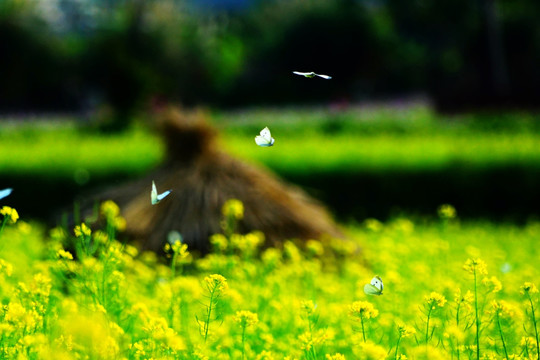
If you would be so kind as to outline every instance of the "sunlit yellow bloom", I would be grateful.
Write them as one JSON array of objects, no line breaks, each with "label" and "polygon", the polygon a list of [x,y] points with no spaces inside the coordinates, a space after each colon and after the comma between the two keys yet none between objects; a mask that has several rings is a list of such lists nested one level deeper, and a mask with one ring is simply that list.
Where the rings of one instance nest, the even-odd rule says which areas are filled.
[{"label": "sunlit yellow bloom", "polygon": [[61,242],[62,242],[66,239],[67,235],[66,231],[61,227],[59,226],[54,228],[49,231],[49,236],[50,234],[51,239]]},{"label": "sunlit yellow bloom", "polygon": [[257,314],[251,312],[249,311],[244,310],[240,311],[237,311],[235,316],[233,320],[239,323],[242,328],[251,326],[257,324],[259,320]]},{"label": "sunlit yellow bloom", "polygon": [[266,265],[269,266],[276,266],[281,260],[282,255],[280,250],[275,248],[268,248],[262,253],[261,258],[262,262]]},{"label": "sunlit yellow bloom", "polygon": [[57,253],[57,257],[58,259],[69,260],[73,260],[73,256],[70,252],[63,250],[65,249],[59,249]]},{"label": "sunlit yellow bloom", "polygon": [[285,256],[293,262],[293,263],[298,262],[302,259],[302,255],[297,247],[294,243],[290,241],[286,241],[284,244],[284,248],[283,251]]},{"label": "sunlit yellow bloom", "polygon": [[0,214],[4,216],[4,217],[8,219],[9,223],[13,224],[16,223],[19,218],[19,215],[16,209],[12,208],[8,206],[3,206],[1,210],[0,208]]},{"label": "sunlit yellow bloom", "polygon": [[215,293],[216,295],[221,294],[226,292],[228,288],[228,286],[226,278],[221,275],[217,274],[213,274],[204,278],[204,282],[206,283],[207,288],[211,293]]},{"label": "sunlit yellow bloom", "polygon": [[378,220],[373,218],[369,218],[364,221],[364,225],[366,228],[367,229],[373,232],[380,232],[383,228],[383,224]]},{"label": "sunlit yellow bloom", "polygon": [[75,226],[74,230],[74,234],[78,237],[85,236],[90,236],[91,234],[91,230],[85,223],[81,223],[81,225],[79,225]]},{"label": "sunlit yellow bloom", "polygon": [[487,275],[487,268],[486,263],[482,260],[478,258],[476,259],[467,259],[463,267],[464,270],[472,274],[476,273],[477,274],[483,275]]},{"label": "sunlit yellow bloom", "polygon": [[65,335],[60,335],[60,337],[54,340],[54,343],[59,347],[64,348],[67,350],[71,351],[73,348],[73,340],[72,335],[68,335],[64,336]]},{"label": "sunlit yellow bloom", "polygon": [[454,325],[450,325],[445,328],[445,331],[443,335],[447,338],[449,338],[457,340],[457,341],[462,342],[464,339],[465,334],[464,333],[458,325],[457,327],[454,323]]},{"label": "sunlit yellow bloom", "polygon": [[526,293],[531,294],[535,294],[539,292],[537,288],[534,283],[530,282],[525,282],[523,286],[521,288],[521,294],[525,294]]},{"label": "sunlit yellow bloom", "polygon": [[374,307],[371,303],[364,301],[355,301],[349,308],[349,316],[358,321],[362,319],[368,319],[377,317],[379,313]]},{"label": "sunlit yellow bloom", "polygon": [[106,244],[109,242],[109,238],[108,235],[104,232],[100,230],[98,230],[93,233],[93,238],[96,243],[102,244]]},{"label": "sunlit yellow bloom", "polygon": [[323,343],[330,338],[328,332],[324,330],[320,330],[315,333],[307,332],[300,335],[298,339],[300,340],[301,344],[301,349],[304,350],[309,351],[315,346],[319,345]]},{"label": "sunlit yellow bloom", "polygon": [[490,276],[492,277],[485,277],[482,281],[488,292],[492,292],[495,293],[501,290],[502,289],[502,285],[500,281],[494,276]]},{"label": "sunlit yellow bloom", "polygon": [[414,223],[408,219],[400,218],[396,220],[395,220],[393,224],[392,224],[394,228],[406,234],[411,234],[414,230]]},{"label": "sunlit yellow bloom", "polygon": [[364,360],[383,360],[387,358],[387,350],[382,347],[371,342],[360,343],[359,350],[359,359]]},{"label": "sunlit yellow bloom", "polygon": [[139,251],[137,247],[130,245],[126,245],[124,250],[126,254],[127,254],[133,258],[134,258],[138,255]]},{"label": "sunlit yellow bloom", "polygon": [[240,200],[234,199],[230,199],[225,202],[225,203],[222,208],[222,214],[226,217],[231,217],[238,220],[242,219],[244,214],[244,208],[243,204]]},{"label": "sunlit yellow bloom", "polygon": [[125,218],[121,217],[122,216],[118,216],[114,218],[113,219],[112,224],[115,228],[117,230],[121,232],[125,230],[127,226],[127,222],[126,222]]},{"label": "sunlit yellow bloom", "polygon": [[413,335],[416,334],[416,330],[414,327],[403,325],[399,325],[398,328],[399,333],[402,338],[405,338]]},{"label": "sunlit yellow bloom", "polygon": [[441,349],[433,346],[428,345],[426,346],[419,346],[412,349],[410,354],[412,359],[423,360],[449,360],[448,354]]},{"label": "sunlit yellow bloom", "polygon": [[114,218],[118,216],[120,214],[120,210],[117,204],[111,200],[107,200],[102,203],[100,207],[100,212],[105,218],[109,220]]},{"label": "sunlit yellow bloom", "polygon": [[534,337],[530,336],[525,336],[527,337],[522,337],[520,342],[520,346],[524,347],[530,350],[534,349],[536,345],[536,340]]},{"label": "sunlit yellow bloom", "polygon": [[10,263],[2,259],[0,259],[0,273],[2,273],[9,277],[10,276],[12,275],[13,269],[13,265]]},{"label": "sunlit yellow bloom", "polygon": [[346,358],[343,354],[337,353],[333,355],[327,354],[325,355],[325,359],[328,360],[346,360]]},{"label": "sunlit yellow bloom", "polygon": [[402,354],[399,354],[396,359],[397,360],[406,360],[408,359],[406,355]]},{"label": "sunlit yellow bloom", "polygon": [[226,250],[228,246],[228,242],[226,237],[222,234],[217,234],[210,236],[210,242],[214,247],[214,248],[220,252],[222,252]]},{"label": "sunlit yellow bloom", "polygon": [[437,308],[437,307],[441,308],[445,305],[447,301],[445,297],[444,296],[440,294],[435,292],[430,292],[432,293],[428,296],[427,294],[424,298],[425,302],[427,303],[428,307],[432,308],[433,310]]},{"label": "sunlit yellow bloom", "polygon": [[444,204],[440,206],[439,207],[437,211],[438,212],[438,216],[442,219],[452,219],[456,217],[457,215],[456,209],[451,205],[449,204]]},{"label": "sunlit yellow bloom", "polygon": [[316,309],[316,305],[314,304],[312,300],[304,300],[306,301],[302,301],[300,305],[303,312],[304,312],[308,315],[310,315],[314,313]]},{"label": "sunlit yellow bloom", "polygon": [[454,301],[459,304],[460,303],[464,303],[469,304],[474,300],[474,296],[472,292],[468,290],[465,294],[462,294],[461,289],[458,288],[455,294],[454,295]]},{"label": "sunlit yellow bloom", "polygon": [[514,308],[509,304],[507,302],[500,300],[502,301],[492,301],[491,303],[492,309],[492,313],[495,314],[500,317],[511,318],[515,316],[516,312]]},{"label": "sunlit yellow bloom", "polygon": [[306,249],[308,253],[314,256],[319,256],[323,255],[324,251],[324,248],[320,241],[314,240],[308,240],[306,243]]}]

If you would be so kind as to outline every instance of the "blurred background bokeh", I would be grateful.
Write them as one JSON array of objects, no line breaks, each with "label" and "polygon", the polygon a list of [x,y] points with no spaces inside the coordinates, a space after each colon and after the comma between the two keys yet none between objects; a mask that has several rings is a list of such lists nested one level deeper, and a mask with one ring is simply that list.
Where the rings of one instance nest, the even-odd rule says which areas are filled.
[{"label": "blurred background bokeh", "polygon": [[[269,166],[283,177],[302,186],[329,205],[341,219],[384,218],[401,211],[432,215],[440,203],[452,203],[464,217],[508,218],[522,222],[539,213],[540,147],[538,106],[540,97],[540,3],[536,0],[310,0],[264,1],[246,0],[4,0],[0,2],[0,150],[0,187],[16,187],[13,197],[23,212],[42,217],[57,205],[68,203],[92,187],[137,176],[157,164],[164,155],[160,140],[141,128],[155,110],[168,104],[207,108],[216,126],[225,134],[227,148],[240,157]],[[277,141],[273,153],[254,148],[253,138],[263,126],[270,126]],[[291,71],[312,71],[333,76],[332,80],[295,78]],[[318,157],[312,155],[322,148]]]}]

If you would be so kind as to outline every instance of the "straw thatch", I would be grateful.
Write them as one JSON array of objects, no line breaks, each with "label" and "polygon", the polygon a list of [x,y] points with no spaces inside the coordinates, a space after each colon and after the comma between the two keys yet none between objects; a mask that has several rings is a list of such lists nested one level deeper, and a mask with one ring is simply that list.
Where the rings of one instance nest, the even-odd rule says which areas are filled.
[{"label": "straw thatch", "polygon": [[[340,237],[340,232],[325,209],[317,202],[297,187],[286,184],[268,171],[247,164],[232,157],[221,151],[216,140],[216,132],[204,120],[204,116],[199,113],[184,113],[177,110],[169,110],[162,114],[159,126],[166,140],[168,156],[164,164],[141,179],[107,191],[99,195],[100,200],[111,199],[119,205],[127,222],[127,232],[141,243],[142,248],[157,251],[161,250],[169,232],[175,230],[181,233],[183,240],[190,248],[205,252],[209,250],[209,236],[220,232],[221,208],[225,201],[232,198],[242,200],[246,214],[239,224],[240,233],[259,230],[264,233],[267,245],[275,245],[287,239],[316,239],[326,234]],[[160,192],[172,188],[172,193],[153,207],[150,202],[151,181],[154,180]],[[253,142],[254,151],[258,149]]]}]

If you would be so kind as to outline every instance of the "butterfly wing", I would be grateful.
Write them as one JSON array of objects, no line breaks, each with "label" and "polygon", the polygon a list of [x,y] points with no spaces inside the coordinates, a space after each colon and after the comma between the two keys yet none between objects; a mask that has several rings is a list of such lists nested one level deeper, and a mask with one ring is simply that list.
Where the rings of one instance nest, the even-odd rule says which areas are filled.
[{"label": "butterfly wing", "polygon": [[382,293],[384,287],[383,284],[382,280],[379,276],[376,276],[371,280],[370,284],[374,286]]},{"label": "butterfly wing", "polygon": [[151,199],[151,204],[154,205],[158,203],[159,202],[158,197],[156,186],[154,181],[152,181]]},{"label": "butterfly wing", "polygon": [[302,76],[307,76],[309,73],[294,71],[293,72],[294,74]]},{"label": "butterfly wing", "polygon": [[10,195],[13,190],[14,189],[8,188],[5,189],[0,191],[0,199],[2,199]]},{"label": "butterfly wing", "polygon": [[378,288],[371,284],[367,284],[364,286],[364,290],[365,294],[370,295],[377,295],[377,296],[382,294],[382,291],[378,289]]},{"label": "butterfly wing", "polygon": [[332,79],[332,77],[327,75],[315,74],[318,76],[325,79]]},{"label": "butterfly wing", "polygon": [[161,194],[157,195],[157,199],[158,203],[160,201],[167,196],[172,192],[172,190],[168,190],[166,191]]},{"label": "butterfly wing", "polygon": [[274,144],[274,140],[271,136],[271,133],[267,126],[262,131],[261,129],[260,135],[256,136],[255,139],[256,144],[260,146],[266,147],[271,146]]}]

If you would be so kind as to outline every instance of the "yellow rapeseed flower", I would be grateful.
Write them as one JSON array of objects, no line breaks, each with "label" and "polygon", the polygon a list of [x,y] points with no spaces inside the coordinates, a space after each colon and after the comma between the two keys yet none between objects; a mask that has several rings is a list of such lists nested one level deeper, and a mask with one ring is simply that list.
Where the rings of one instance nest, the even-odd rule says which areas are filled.
[{"label": "yellow rapeseed flower", "polygon": [[452,219],[456,217],[457,215],[456,209],[451,205],[449,204],[443,204],[437,209],[438,215],[441,219]]},{"label": "yellow rapeseed flower", "polygon": [[482,260],[478,258],[474,259],[467,259],[463,267],[464,270],[472,274],[476,272],[476,274],[485,275],[487,275],[487,268],[486,263]]},{"label": "yellow rapeseed flower", "polygon": [[382,360],[386,359],[388,354],[386,349],[381,346],[375,344],[371,342],[365,342],[360,345],[360,351],[359,355],[360,355],[359,359],[366,360]]},{"label": "yellow rapeseed flower", "polygon": [[414,327],[403,325],[398,325],[398,330],[402,338],[405,338],[413,335],[416,334],[416,330]]},{"label": "yellow rapeseed flower", "polygon": [[116,216],[118,217],[113,218],[112,223],[115,229],[121,232],[125,230],[127,226],[127,223],[124,217],[120,216]]},{"label": "yellow rapeseed flower", "polygon": [[218,233],[211,236],[210,237],[210,243],[220,252],[222,252],[226,250],[228,246],[228,241],[226,237],[222,234]]},{"label": "yellow rapeseed flower", "polygon": [[378,220],[373,218],[369,218],[364,221],[364,225],[366,228],[367,229],[373,232],[380,232],[383,228],[383,224]]},{"label": "yellow rapeseed flower", "polygon": [[90,236],[91,234],[91,230],[85,223],[81,223],[81,225],[79,225],[75,226],[74,230],[74,234],[78,237],[85,236]]},{"label": "yellow rapeseed flower", "polygon": [[316,309],[316,305],[314,304],[312,300],[305,300],[300,303],[300,306],[303,312],[305,312],[308,316],[314,313]]},{"label": "yellow rapeseed flower", "polygon": [[513,318],[516,314],[515,310],[511,305],[506,302],[501,300],[502,301],[493,301],[491,302],[492,308],[492,314],[496,314],[498,317],[505,318]]},{"label": "yellow rapeseed flower", "polygon": [[535,294],[539,292],[539,291],[533,282],[525,282],[523,286],[521,288],[521,294],[523,295],[526,293],[531,294]]},{"label": "yellow rapeseed flower", "polygon": [[325,359],[328,360],[346,360],[346,358],[343,354],[337,353],[333,355],[327,354],[325,355]]},{"label": "yellow rapeseed flower", "polygon": [[16,209],[12,208],[8,206],[3,206],[1,210],[0,208],[0,214],[2,215],[12,224],[16,223],[19,218],[19,215]]},{"label": "yellow rapeseed flower", "polygon": [[204,278],[204,282],[205,282],[208,290],[217,294],[221,294],[226,292],[228,288],[228,286],[226,278],[221,275],[217,274],[214,274],[207,276]]},{"label": "yellow rapeseed flower", "polygon": [[314,256],[319,256],[323,255],[324,251],[324,248],[320,241],[314,240],[308,240],[306,243],[306,249],[308,253]]},{"label": "yellow rapeseed flower", "polygon": [[231,217],[238,220],[242,219],[244,214],[244,208],[243,204],[240,200],[236,199],[230,199],[225,202],[225,203],[222,208],[222,214],[226,217]]},{"label": "yellow rapeseed flower", "polygon": [[438,307],[441,308],[445,305],[447,301],[445,297],[444,296],[440,294],[435,292],[430,292],[432,293],[428,296],[427,294],[424,298],[428,306],[434,310]]},{"label": "yellow rapeseed flower", "polygon": [[471,304],[474,299],[474,294],[469,290],[464,294],[462,294],[461,289],[459,289],[459,287],[454,295],[454,301],[459,304],[460,303]]},{"label": "yellow rapeseed flower", "polygon": [[118,205],[113,201],[111,200],[107,200],[102,203],[100,207],[100,212],[105,218],[109,220],[114,218],[118,216],[120,213],[120,209]]},{"label": "yellow rapeseed flower", "polygon": [[63,250],[65,249],[59,249],[57,253],[57,257],[58,259],[67,260],[73,260],[73,256],[70,252]]},{"label": "yellow rapeseed flower", "polygon": [[496,293],[502,289],[502,285],[500,281],[494,276],[490,276],[492,277],[485,277],[482,281],[488,292]]},{"label": "yellow rapeseed flower", "polygon": [[13,269],[13,265],[10,263],[2,259],[0,259],[0,274],[2,273],[9,277],[12,275]]},{"label": "yellow rapeseed flower", "polygon": [[250,312],[250,311],[243,310],[241,311],[237,311],[235,315],[234,320],[235,322],[239,323],[242,328],[251,326],[257,324],[259,320],[257,314],[255,313]]},{"label": "yellow rapeseed flower", "polygon": [[353,318],[354,320],[359,321],[362,319],[368,319],[377,317],[379,312],[374,307],[371,303],[364,301],[357,301],[349,306],[349,316]]}]

